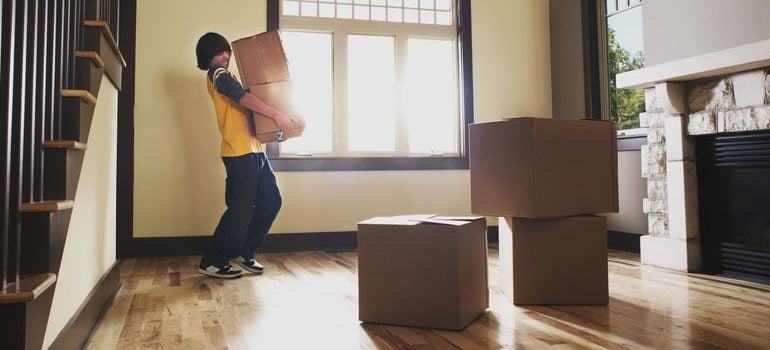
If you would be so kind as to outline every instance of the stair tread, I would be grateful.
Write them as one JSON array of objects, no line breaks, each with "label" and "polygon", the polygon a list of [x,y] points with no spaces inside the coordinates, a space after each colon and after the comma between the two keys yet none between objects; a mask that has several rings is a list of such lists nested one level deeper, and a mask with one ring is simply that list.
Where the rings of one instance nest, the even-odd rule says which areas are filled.
[{"label": "stair tread", "polygon": [[82,150],[86,150],[86,144],[84,143],[72,140],[49,140],[42,143],[42,148],[47,149],[65,149]]},{"label": "stair tread", "polygon": [[20,208],[20,212],[54,212],[66,210],[73,208],[74,204],[73,200],[52,200],[50,201],[44,201],[36,202],[22,203]]},{"label": "stair tread", "polygon": [[90,103],[90,104],[95,105],[97,100],[88,90],[80,90],[66,89],[61,91],[61,97],[78,97],[83,99]]},{"label": "stair tread", "polygon": [[111,47],[123,66],[126,67],[127,65],[125,60],[123,56],[111,31],[107,22],[102,20],[84,20],[84,25],[91,27],[97,27],[101,29],[108,39]]},{"label": "stair tread", "polygon": [[75,57],[84,58],[88,58],[92,60],[99,68],[104,68],[104,62],[96,51],[75,51]]},{"label": "stair tread", "polygon": [[9,284],[5,290],[0,291],[0,304],[5,304],[29,302],[33,301],[41,295],[51,286],[56,282],[56,275],[52,273],[42,273],[44,274],[39,274],[23,277],[16,283]]}]

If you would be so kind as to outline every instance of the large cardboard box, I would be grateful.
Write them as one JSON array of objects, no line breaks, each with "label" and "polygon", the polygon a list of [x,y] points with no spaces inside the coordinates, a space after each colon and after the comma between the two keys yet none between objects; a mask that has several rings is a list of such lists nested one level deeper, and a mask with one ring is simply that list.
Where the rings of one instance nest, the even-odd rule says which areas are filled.
[{"label": "large cardboard box", "polygon": [[617,138],[614,124],[608,121],[546,119],[542,118],[517,118],[503,121],[470,124],[469,129],[470,143],[471,195],[471,212],[477,215],[541,218],[589,214],[618,211],[617,166]]},{"label": "large cardboard box", "polygon": [[608,282],[606,218],[599,216],[574,216],[554,219],[535,219],[504,217],[499,217],[499,275],[500,287],[506,297],[516,305],[604,305],[608,303]]},{"label": "large cardboard box", "polygon": [[245,86],[249,86],[274,82],[286,80],[290,78],[290,73],[287,59],[283,48],[281,39],[278,31],[270,31],[237,40],[232,43],[233,53],[235,57],[242,83]]},{"label": "large cardboard box", "polygon": [[273,119],[257,113],[253,113],[254,122],[258,140],[263,143],[278,142],[291,138],[301,136],[304,131],[306,125],[304,119],[294,88],[294,81],[288,80],[284,81],[250,86],[249,91],[256,96],[269,105],[277,109],[290,116],[294,125],[294,130],[287,134],[280,131]]},{"label": "large cardboard box", "polygon": [[448,218],[434,217],[421,222],[414,218],[402,217],[376,217],[358,223],[358,244],[359,320],[367,322],[457,330],[461,330],[485,311],[488,305],[486,222],[483,218]]}]

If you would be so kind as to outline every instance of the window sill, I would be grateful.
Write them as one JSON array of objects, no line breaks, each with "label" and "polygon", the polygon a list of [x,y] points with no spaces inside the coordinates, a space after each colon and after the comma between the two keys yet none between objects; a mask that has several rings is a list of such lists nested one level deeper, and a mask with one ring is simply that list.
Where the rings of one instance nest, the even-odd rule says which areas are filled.
[{"label": "window sill", "polygon": [[[635,132],[626,134],[626,130],[622,130],[618,131],[617,142],[618,150],[619,152],[630,151],[641,151],[641,146],[647,144],[647,133],[637,133]],[[632,129],[636,131],[640,129]]]},{"label": "window sill", "polygon": [[286,171],[364,171],[423,170],[465,170],[469,169],[468,157],[343,157],[306,158],[302,157],[287,157],[283,158],[271,158],[270,162],[275,171],[279,172]]}]

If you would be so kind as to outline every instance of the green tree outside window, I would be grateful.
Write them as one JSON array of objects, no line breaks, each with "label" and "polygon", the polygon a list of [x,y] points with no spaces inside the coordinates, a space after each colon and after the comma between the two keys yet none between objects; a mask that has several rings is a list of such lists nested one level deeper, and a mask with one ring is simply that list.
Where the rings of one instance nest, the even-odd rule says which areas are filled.
[{"label": "green tree outside window", "polygon": [[612,28],[608,28],[607,31],[609,73],[610,107],[610,117],[616,124],[618,130],[637,128],[640,127],[639,120],[639,113],[644,112],[645,106],[644,91],[640,89],[633,90],[625,89],[617,89],[616,84],[616,74],[634,70],[644,67],[644,58],[642,52],[631,53],[622,47],[619,42],[615,39],[615,32]]}]

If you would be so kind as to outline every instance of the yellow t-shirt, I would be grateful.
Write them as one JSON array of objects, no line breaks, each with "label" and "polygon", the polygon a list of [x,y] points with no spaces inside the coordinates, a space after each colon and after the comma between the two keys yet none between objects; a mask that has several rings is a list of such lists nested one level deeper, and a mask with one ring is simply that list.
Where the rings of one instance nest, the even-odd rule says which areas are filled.
[{"label": "yellow t-shirt", "polygon": [[221,152],[221,157],[235,157],[250,153],[260,153],[264,151],[262,145],[257,139],[251,112],[227,96],[217,91],[215,84],[216,80],[226,74],[231,78],[235,79],[230,72],[223,68],[219,68],[214,73],[212,79],[207,79],[207,87],[213,101],[215,107],[219,129],[222,137]]}]

